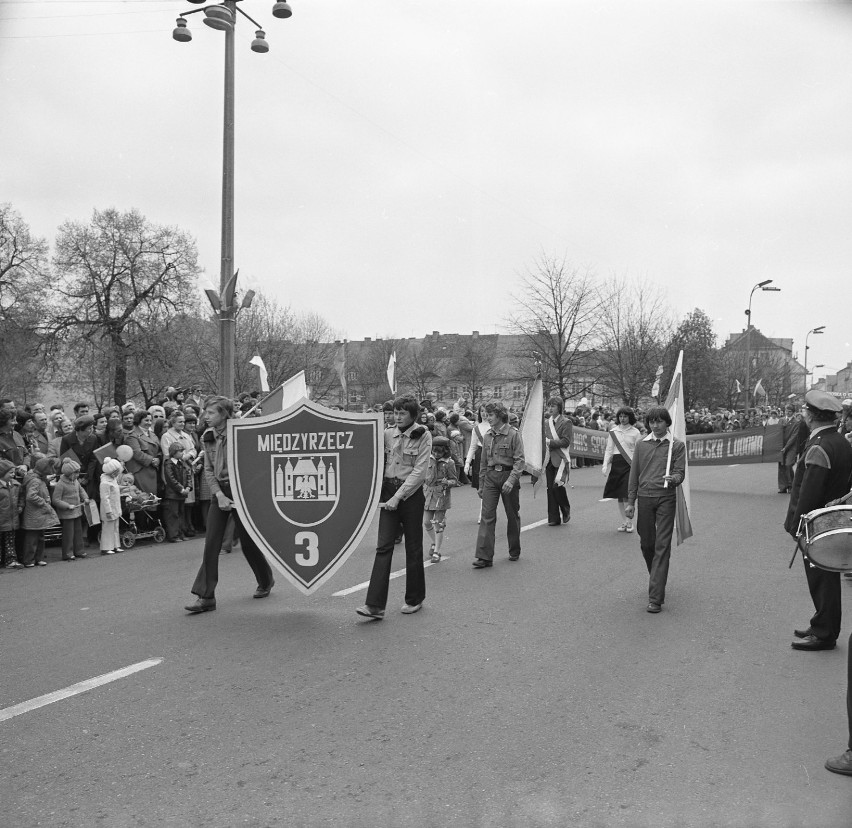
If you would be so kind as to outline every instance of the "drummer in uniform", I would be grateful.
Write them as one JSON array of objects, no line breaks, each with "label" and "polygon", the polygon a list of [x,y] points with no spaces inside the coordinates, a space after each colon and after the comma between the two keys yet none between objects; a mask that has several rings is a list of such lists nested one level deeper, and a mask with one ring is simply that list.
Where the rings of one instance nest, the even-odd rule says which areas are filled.
[{"label": "drummer in uniform", "polygon": [[[825,391],[811,390],[806,395],[801,417],[811,431],[795,473],[787,516],[783,528],[795,538],[801,516],[817,509],[826,507],[828,503],[841,497],[849,491],[852,468],[852,446],[837,432],[836,419],[842,408],[839,401]],[[814,567],[805,559],[806,576],[815,611],[808,628],[794,630],[793,649],[806,651],[829,650],[834,648],[841,629],[841,595],[839,574]]]}]

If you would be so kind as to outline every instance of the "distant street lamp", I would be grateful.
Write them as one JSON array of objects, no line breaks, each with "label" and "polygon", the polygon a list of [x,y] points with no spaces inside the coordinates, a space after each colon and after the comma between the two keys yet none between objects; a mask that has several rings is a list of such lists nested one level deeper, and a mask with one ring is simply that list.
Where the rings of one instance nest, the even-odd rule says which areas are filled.
[{"label": "distant street lamp", "polygon": [[746,346],[746,362],[745,385],[745,412],[747,416],[750,405],[750,361],[751,357],[750,346],[750,340],[752,324],[752,318],[751,305],[753,294],[756,290],[779,292],[781,289],[777,287],[768,287],[774,280],[768,279],[757,284],[751,289],[748,307],[745,313],[747,317]]},{"label": "distant street lamp", "polygon": [[825,326],[823,325],[810,330],[806,335],[805,340],[805,348],[804,365],[806,378],[808,373],[807,369],[809,345],[808,344],[808,337],[812,334],[820,334],[824,333]]},{"label": "distant street lamp", "polygon": [[[185,19],[188,15],[203,12],[205,25],[225,33],[225,73],[224,96],[223,161],[221,246],[221,261],[219,291],[209,290],[205,291],[220,322],[220,365],[219,394],[229,398],[234,396],[235,326],[237,308],[233,305],[238,271],[234,271],[234,190],[235,54],[234,39],[238,13],[250,21],[256,28],[255,38],[251,44],[251,50],[257,53],[267,53],[269,48],[265,33],[260,25],[237,5],[238,0],[224,0],[220,3],[181,13],[176,22],[172,37],[179,42],[189,42],[193,38]],[[272,11],[273,16],[284,20],[293,14],[288,2],[275,2]],[[247,307],[252,303],[249,291],[244,298],[241,307]],[[187,0],[198,5],[206,0]]]}]

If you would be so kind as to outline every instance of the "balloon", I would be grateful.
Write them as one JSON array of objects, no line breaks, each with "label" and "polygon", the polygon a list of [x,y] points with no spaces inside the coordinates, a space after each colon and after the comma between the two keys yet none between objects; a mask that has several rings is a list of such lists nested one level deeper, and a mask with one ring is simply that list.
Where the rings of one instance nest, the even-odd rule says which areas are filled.
[{"label": "balloon", "polygon": [[132,448],[126,445],[121,445],[116,448],[116,453],[118,457],[122,462],[126,462],[130,460],[133,456],[133,452]]}]

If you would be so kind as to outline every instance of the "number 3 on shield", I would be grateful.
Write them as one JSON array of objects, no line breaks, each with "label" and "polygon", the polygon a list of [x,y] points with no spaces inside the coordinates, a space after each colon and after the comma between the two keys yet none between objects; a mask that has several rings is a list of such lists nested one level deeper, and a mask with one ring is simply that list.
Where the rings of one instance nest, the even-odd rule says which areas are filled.
[{"label": "number 3 on shield", "polygon": [[295,536],[295,542],[298,546],[303,544],[306,548],[304,552],[296,553],[295,562],[303,566],[316,566],[319,561],[318,536],[313,532],[298,532]]}]

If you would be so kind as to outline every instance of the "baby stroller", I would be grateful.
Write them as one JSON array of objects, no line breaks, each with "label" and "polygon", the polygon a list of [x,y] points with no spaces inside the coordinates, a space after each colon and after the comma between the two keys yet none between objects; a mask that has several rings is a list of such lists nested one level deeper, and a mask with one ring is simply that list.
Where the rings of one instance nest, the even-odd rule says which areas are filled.
[{"label": "baby stroller", "polygon": [[122,497],[122,513],[119,519],[119,536],[122,547],[126,549],[132,547],[139,538],[152,538],[155,543],[162,543],[167,535],[156,513],[161,499],[153,495],[147,495],[143,500],[137,501],[129,497]]}]

